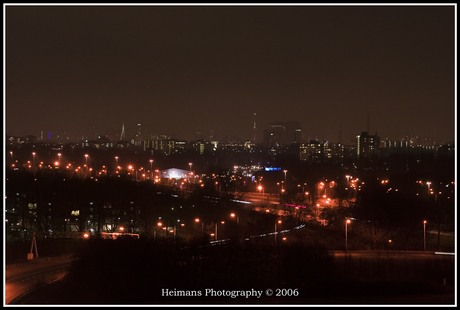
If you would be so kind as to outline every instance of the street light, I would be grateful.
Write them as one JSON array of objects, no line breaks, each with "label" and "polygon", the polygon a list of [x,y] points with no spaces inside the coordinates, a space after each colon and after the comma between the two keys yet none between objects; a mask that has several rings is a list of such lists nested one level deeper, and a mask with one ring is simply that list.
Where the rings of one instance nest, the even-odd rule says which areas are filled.
[{"label": "street light", "polygon": [[346,177],[347,181],[347,188],[349,185],[349,180],[351,176],[349,175],[344,176]]},{"label": "street light", "polygon": [[85,155],[86,165],[87,171],[89,171],[88,164],[88,156],[90,155],[86,154]]},{"label": "street light", "polygon": [[351,222],[351,220],[350,219],[346,219],[345,226],[345,250],[347,253],[347,228],[348,224],[352,223]]},{"label": "street light", "polygon": [[282,222],[283,221],[279,220],[275,222],[275,246],[277,243],[277,224],[281,224]]},{"label": "street light", "polygon": [[423,221],[424,233],[424,251],[426,251],[426,225],[427,221],[425,220]]},{"label": "street light", "polygon": [[152,168],[153,163],[153,159],[150,159],[150,163],[151,167],[150,172],[151,170],[151,179],[153,179],[153,170],[152,172],[153,166]]},{"label": "street light", "polygon": [[158,222],[157,225],[158,226],[154,228],[154,243],[156,238],[156,233],[157,227],[162,227],[163,223],[162,225],[162,222]]},{"label": "street light", "polygon": [[59,153],[58,154],[59,162],[59,166],[61,166],[61,155],[63,154]]},{"label": "street light", "polygon": [[36,152],[32,152],[33,158],[33,167],[35,167],[35,158]]},{"label": "street light", "polygon": [[237,224],[239,224],[239,218],[235,213],[231,213],[230,216],[234,218],[236,217]]},{"label": "street light", "polygon": [[264,191],[263,186],[260,185],[259,187],[258,185],[258,189],[263,193],[263,198],[264,196]]},{"label": "street light", "polygon": [[283,170],[283,171],[285,175],[285,187],[287,190],[287,171],[289,170]]},{"label": "street light", "polygon": [[387,251],[387,260],[388,258],[388,253],[389,247],[392,242],[392,240],[390,239],[388,240]]},{"label": "street light", "polygon": [[[202,234],[204,231],[204,224],[205,223],[201,222],[202,226],[201,224],[202,228]],[[200,222],[200,219],[199,218],[195,218],[195,222],[198,223]]]},{"label": "street light", "polygon": [[428,189],[430,192],[431,188],[431,184],[433,183],[429,182],[426,182],[427,187],[428,185]]},{"label": "street light", "polygon": [[119,157],[117,156],[115,156],[116,166],[115,166],[117,170],[118,166],[118,161]]}]

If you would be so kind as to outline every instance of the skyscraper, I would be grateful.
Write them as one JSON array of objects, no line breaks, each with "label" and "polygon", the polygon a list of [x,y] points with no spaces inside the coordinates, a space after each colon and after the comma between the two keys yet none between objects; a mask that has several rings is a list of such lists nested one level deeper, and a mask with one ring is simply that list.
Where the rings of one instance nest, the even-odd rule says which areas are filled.
[{"label": "skyscraper", "polygon": [[123,140],[121,141],[125,140],[125,135],[124,122],[122,125],[122,129],[120,137],[120,140]]},{"label": "skyscraper", "polygon": [[272,147],[276,146],[285,145],[289,145],[293,143],[298,143],[301,139],[301,126],[300,122],[291,121],[289,122],[272,122],[269,129],[264,131],[264,141],[265,145]]},{"label": "skyscraper", "polygon": [[137,124],[137,128],[136,137],[141,137],[142,135],[141,128],[141,124]]},{"label": "skyscraper", "polygon": [[378,153],[380,144],[380,137],[376,134],[372,136],[373,135],[368,135],[368,132],[362,132],[361,134],[356,136],[357,140],[357,155],[358,159],[371,159],[375,157]]},{"label": "skyscraper", "polygon": [[256,113],[254,113],[254,118],[253,133],[252,142],[255,143],[256,141],[257,136],[256,121]]}]

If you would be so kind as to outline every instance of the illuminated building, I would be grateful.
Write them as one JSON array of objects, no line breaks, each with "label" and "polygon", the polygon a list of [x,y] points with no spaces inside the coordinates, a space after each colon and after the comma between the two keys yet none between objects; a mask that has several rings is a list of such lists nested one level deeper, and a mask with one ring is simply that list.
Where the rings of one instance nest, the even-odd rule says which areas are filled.
[{"label": "illuminated building", "polygon": [[368,135],[368,132],[362,132],[361,134],[356,136],[357,140],[357,156],[358,160],[361,159],[366,159],[371,160],[377,156],[379,152],[380,142],[380,138],[377,134],[373,135]]},{"label": "illuminated building", "polygon": [[308,161],[313,163],[336,162],[342,162],[344,158],[344,145],[340,143],[331,143],[327,141],[321,142],[316,140],[312,140],[307,143],[302,143],[299,150],[300,154],[300,160],[304,161]]}]

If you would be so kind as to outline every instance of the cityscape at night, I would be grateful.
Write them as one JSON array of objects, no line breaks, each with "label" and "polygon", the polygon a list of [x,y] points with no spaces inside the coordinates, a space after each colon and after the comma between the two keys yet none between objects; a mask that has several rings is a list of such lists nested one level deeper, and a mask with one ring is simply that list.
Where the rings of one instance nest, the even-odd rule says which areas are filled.
[{"label": "cityscape at night", "polygon": [[127,306],[164,305],[194,306],[201,305],[324,305],[339,306],[424,305],[457,306],[457,266],[456,259],[457,173],[456,138],[456,4],[356,5],[239,5],[119,4],[115,5],[49,4],[4,4],[4,305],[123,305]]}]

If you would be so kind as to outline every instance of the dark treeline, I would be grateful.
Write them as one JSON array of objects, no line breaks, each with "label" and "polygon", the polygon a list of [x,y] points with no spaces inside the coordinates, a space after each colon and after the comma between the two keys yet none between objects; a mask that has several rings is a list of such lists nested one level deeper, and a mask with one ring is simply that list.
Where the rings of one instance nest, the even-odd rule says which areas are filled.
[{"label": "dark treeline", "polygon": [[[151,236],[154,228],[160,221],[164,227],[173,227],[196,218],[203,220],[207,223],[213,222],[231,211],[236,212],[240,207],[231,200],[235,197],[230,191],[218,191],[212,186],[196,187],[192,190],[182,190],[173,187],[155,184],[151,181],[137,182],[127,177],[101,177],[97,181],[87,178],[70,177],[59,173],[47,174],[38,172],[34,174],[26,171],[14,171],[10,169],[7,173],[7,197],[18,218],[10,220],[16,220],[20,225],[21,230],[8,231],[11,239],[23,237],[27,239],[31,231],[40,232],[42,236],[53,236],[52,232],[60,232],[73,231],[116,232],[121,225],[128,232],[140,233],[146,236]],[[210,196],[214,199],[205,199]]]}]

